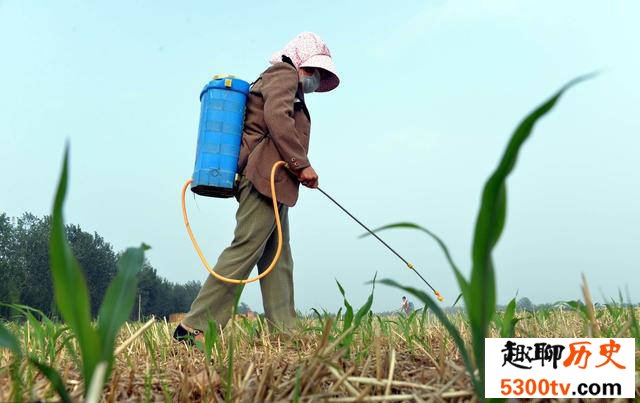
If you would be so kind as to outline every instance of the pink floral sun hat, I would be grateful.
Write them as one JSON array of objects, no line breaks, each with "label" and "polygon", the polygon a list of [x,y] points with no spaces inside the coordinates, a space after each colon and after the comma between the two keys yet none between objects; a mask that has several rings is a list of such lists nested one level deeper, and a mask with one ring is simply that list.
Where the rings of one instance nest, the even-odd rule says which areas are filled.
[{"label": "pink floral sun hat", "polygon": [[303,32],[299,34],[282,49],[276,52],[271,56],[270,63],[275,64],[283,61],[281,56],[286,56],[290,58],[296,68],[305,67],[311,67],[318,68],[321,74],[321,82],[316,92],[325,92],[333,90],[338,86],[340,81],[329,50],[324,41],[317,35],[311,32]]}]

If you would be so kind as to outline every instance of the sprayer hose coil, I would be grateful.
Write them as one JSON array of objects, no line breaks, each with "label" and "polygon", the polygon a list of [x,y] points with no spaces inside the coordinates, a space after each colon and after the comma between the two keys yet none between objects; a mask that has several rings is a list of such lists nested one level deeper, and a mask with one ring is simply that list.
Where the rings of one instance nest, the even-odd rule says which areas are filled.
[{"label": "sprayer hose coil", "polygon": [[192,178],[186,181],[182,189],[182,208],[183,218],[188,234],[197,253],[208,272],[217,279],[224,282],[232,284],[245,284],[257,281],[266,276],[275,268],[281,254],[282,248],[282,228],[278,208],[277,197],[275,187],[275,174],[277,169],[286,165],[285,161],[277,161],[272,167],[270,176],[271,192],[271,198],[273,206],[277,235],[278,233],[278,241],[275,255],[269,266],[261,273],[257,276],[245,279],[232,279],[215,272],[208,262],[201,249],[196,239],[190,226],[186,210],[186,191],[192,181]]}]

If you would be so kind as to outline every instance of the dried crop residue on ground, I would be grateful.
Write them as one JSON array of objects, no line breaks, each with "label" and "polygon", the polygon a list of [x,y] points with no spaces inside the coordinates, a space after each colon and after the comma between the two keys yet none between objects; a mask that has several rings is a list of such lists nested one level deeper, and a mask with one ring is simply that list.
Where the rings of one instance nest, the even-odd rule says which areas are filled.
[{"label": "dried crop residue on ground", "polygon": [[[363,401],[468,401],[473,399],[473,389],[457,349],[445,330],[430,314],[424,315],[419,311],[408,317],[400,316],[384,317],[369,314],[357,328],[344,330],[342,318],[326,316],[303,320],[299,329],[293,334],[270,333],[261,320],[238,318],[227,326],[223,333],[208,331],[208,342],[200,350],[171,341],[173,325],[162,322],[151,323],[146,330],[118,351],[113,372],[103,391],[104,401],[138,400],[165,401],[329,401],[340,402]],[[82,399],[83,385],[73,351],[77,351],[74,338],[65,338],[66,329],[54,347],[29,325],[8,324],[14,332],[20,334],[26,350],[59,369],[73,398]],[[578,337],[588,335],[592,325],[583,318],[579,311],[555,308],[533,312],[517,311],[516,337]],[[58,398],[47,380],[26,362],[22,362],[21,383],[24,398],[29,400]],[[606,329],[606,336],[631,337],[628,324],[612,311],[602,309],[599,313],[598,324],[600,329]],[[13,383],[9,370],[13,358],[7,350],[1,350],[0,358],[0,401],[11,400]],[[119,336],[117,345],[122,346],[143,327],[144,323],[126,323]],[[468,341],[468,326],[462,315],[453,312],[450,317]],[[491,336],[498,336],[498,329],[493,327]],[[354,337],[346,343],[349,335]]]}]

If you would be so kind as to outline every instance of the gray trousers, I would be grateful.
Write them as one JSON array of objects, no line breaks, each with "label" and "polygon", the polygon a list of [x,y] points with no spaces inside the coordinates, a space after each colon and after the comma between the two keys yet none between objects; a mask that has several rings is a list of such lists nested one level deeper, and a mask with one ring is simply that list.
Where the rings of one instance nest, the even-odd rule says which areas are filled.
[{"label": "gray trousers", "polygon": [[[213,270],[226,277],[237,279],[244,279],[248,278],[254,266],[258,266],[258,272],[262,273],[271,262],[276,252],[278,237],[272,203],[270,199],[258,193],[246,178],[242,176],[236,198],[239,203],[236,218],[237,222],[232,243],[221,253]],[[279,210],[282,227],[283,242],[281,255],[276,266],[269,274],[260,280],[265,316],[273,324],[282,328],[290,328],[295,324],[296,316],[294,305],[293,278],[293,263],[289,241],[288,207],[280,203]],[[224,326],[231,317],[235,295],[238,285],[223,282],[209,275],[183,320],[184,324],[194,329],[205,330],[210,320],[214,320],[219,325]]]}]

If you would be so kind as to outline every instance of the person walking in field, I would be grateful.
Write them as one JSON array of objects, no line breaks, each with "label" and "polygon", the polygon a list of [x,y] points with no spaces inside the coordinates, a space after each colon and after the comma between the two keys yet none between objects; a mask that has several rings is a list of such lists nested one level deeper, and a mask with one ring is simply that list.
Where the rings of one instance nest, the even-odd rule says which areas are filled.
[{"label": "person walking in field", "polygon": [[403,296],[402,298],[402,302],[401,309],[405,314],[407,316],[409,316],[412,310],[412,305],[406,297],[407,296]]},{"label": "person walking in field", "polygon": [[[318,176],[308,158],[310,128],[310,116],[305,100],[305,94],[331,91],[340,84],[329,49],[319,36],[309,31],[298,35],[281,50],[272,54],[270,65],[251,86],[247,101],[244,128],[238,166],[241,177],[236,198],[239,204],[236,215],[237,222],[232,243],[219,256],[214,271],[224,276],[239,279],[246,279],[255,265],[261,273],[269,264],[275,255],[277,244],[277,234],[270,190],[270,174],[272,165],[281,159],[288,164],[289,170],[279,170],[275,178],[283,235],[282,253],[274,270],[260,281],[265,315],[269,322],[283,329],[290,329],[296,322],[293,283],[293,263],[289,239],[288,209],[296,204],[300,183],[309,188],[318,187]],[[225,325],[231,316],[237,286],[220,281],[209,275],[189,311],[173,333],[176,340],[190,342],[201,337],[211,319],[220,325]]]}]

